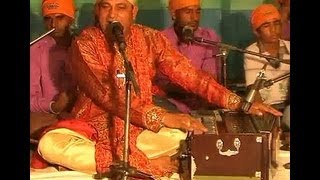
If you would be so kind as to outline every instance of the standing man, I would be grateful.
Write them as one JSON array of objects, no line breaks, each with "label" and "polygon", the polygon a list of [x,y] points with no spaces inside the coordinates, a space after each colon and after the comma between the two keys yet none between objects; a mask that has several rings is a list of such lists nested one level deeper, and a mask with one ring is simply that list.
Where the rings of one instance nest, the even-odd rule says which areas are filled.
[{"label": "standing man", "polygon": [[[220,37],[213,29],[201,27],[199,26],[201,15],[201,4],[200,0],[169,0],[169,9],[173,22],[172,26],[165,29],[162,32],[169,40],[174,47],[182,54],[188,58],[193,66],[197,69],[209,73],[216,81],[221,83],[222,76],[221,69],[221,59],[216,56],[219,52],[219,48],[216,46],[205,45],[190,41],[184,37],[183,29],[187,27],[191,29],[194,36],[204,38],[204,39],[216,42],[220,42]],[[191,93],[187,92],[182,88],[171,82],[167,77],[160,73],[158,73],[155,84],[159,86],[164,92],[169,99],[169,101],[176,105],[181,112],[188,113],[192,110],[203,109],[209,108],[213,105],[210,105],[200,97]]]}]

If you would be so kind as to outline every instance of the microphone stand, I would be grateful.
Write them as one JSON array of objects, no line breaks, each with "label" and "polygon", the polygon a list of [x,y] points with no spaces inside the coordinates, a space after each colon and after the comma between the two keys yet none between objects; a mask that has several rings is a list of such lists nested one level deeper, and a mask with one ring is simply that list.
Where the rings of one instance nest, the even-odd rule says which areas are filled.
[{"label": "microphone stand", "polygon": [[32,45],[40,40],[54,31],[55,31],[55,28],[54,28],[49,31],[45,33],[36,39],[34,41],[30,42],[30,46],[32,46]]},{"label": "microphone stand", "polygon": [[250,90],[247,95],[244,102],[242,103],[241,108],[245,113],[247,113],[251,107],[252,104],[254,100],[256,95],[263,85],[265,78],[265,72],[267,64],[266,62],[263,67],[260,70],[258,74],[254,83],[250,89]]},{"label": "microphone stand", "polygon": [[150,175],[140,171],[137,168],[130,166],[129,157],[129,129],[130,119],[131,97],[131,85],[135,86],[134,87],[134,90],[137,95],[140,96],[140,89],[135,79],[134,75],[134,71],[131,63],[128,59],[125,52],[125,46],[121,47],[119,47],[119,51],[123,57],[125,70],[125,77],[126,93],[125,100],[126,98],[125,107],[126,105],[125,119],[124,138],[123,159],[119,162],[115,163],[110,166],[110,171],[103,174],[96,174],[93,179],[101,179],[105,177],[112,179],[119,180],[126,180],[130,177],[141,179],[148,179],[153,180],[154,178]]},{"label": "microphone stand", "polygon": [[285,73],[275,78],[271,79],[268,80],[263,83],[263,88],[269,87],[273,85],[275,83],[282,80],[290,77],[290,72],[286,73]]},{"label": "microphone stand", "polygon": [[242,49],[238,48],[237,47],[222,43],[208,40],[205,39],[200,37],[194,37],[194,41],[201,43],[204,43],[212,45],[221,47],[227,49],[229,49],[243,53],[245,53],[261,57],[264,57],[271,65],[271,60],[281,62],[286,64],[290,64],[289,62],[285,60],[281,60],[272,56],[267,55],[255,52]]},{"label": "microphone stand", "polygon": [[279,76],[272,79],[266,80],[265,77],[265,68],[267,64],[265,64],[258,74],[253,87],[250,88],[255,90],[254,91],[250,91],[246,98],[246,102],[251,102],[249,103],[243,103],[241,109],[245,112],[247,112],[250,108],[252,104],[252,100],[255,99],[256,94],[260,89],[267,88],[273,85],[273,84],[282,80],[290,77],[290,72],[285,73]]},{"label": "microphone stand", "polygon": [[226,63],[228,51],[226,48],[221,48],[220,51],[222,53],[217,54],[216,57],[220,57],[222,60],[222,72],[223,76],[222,74],[223,77],[219,79],[221,80],[224,87],[227,87],[227,61]]}]

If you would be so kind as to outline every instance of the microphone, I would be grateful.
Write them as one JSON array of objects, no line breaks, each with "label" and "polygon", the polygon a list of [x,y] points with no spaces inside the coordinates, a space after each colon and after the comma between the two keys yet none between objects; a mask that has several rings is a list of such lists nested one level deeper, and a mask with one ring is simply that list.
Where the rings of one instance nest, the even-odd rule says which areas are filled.
[{"label": "microphone", "polygon": [[194,37],[194,35],[193,28],[189,26],[184,26],[182,30],[182,39],[183,41],[188,43],[193,41]]},{"label": "microphone", "polygon": [[264,75],[267,64],[267,62],[260,71],[254,83],[250,89],[250,90],[246,97],[244,102],[242,104],[241,108],[244,112],[248,112],[251,107],[257,93],[258,93],[265,81]]},{"label": "microphone", "polygon": [[266,58],[271,66],[275,69],[279,68],[280,66],[280,61],[278,61],[268,58]]},{"label": "microphone", "polygon": [[126,47],[125,37],[124,36],[123,29],[124,29],[121,23],[117,21],[112,21],[108,26],[108,31],[111,36],[112,41],[117,43],[120,51],[124,51]]}]

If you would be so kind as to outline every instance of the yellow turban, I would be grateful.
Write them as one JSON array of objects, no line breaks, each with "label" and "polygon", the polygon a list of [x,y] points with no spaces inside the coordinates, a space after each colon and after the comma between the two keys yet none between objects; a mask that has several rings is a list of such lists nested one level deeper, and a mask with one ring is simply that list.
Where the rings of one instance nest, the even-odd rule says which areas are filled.
[{"label": "yellow turban", "polygon": [[[136,1],[138,0],[126,0],[133,5],[136,5]],[[96,4],[101,2],[103,0],[96,0]]]},{"label": "yellow turban", "polygon": [[171,14],[175,12],[176,10],[184,8],[190,6],[196,5],[200,5],[200,0],[169,0],[169,9],[171,13]]},{"label": "yellow turban", "polygon": [[75,11],[76,9],[73,0],[43,0],[42,3],[42,14],[43,16],[47,16],[48,14],[59,13],[66,15],[74,19],[75,17]]},{"label": "yellow turban", "polygon": [[257,7],[257,8],[253,10],[251,17],[251,22],[252,26],[254,29],[255,30],[261,26],[262,24],[271,20],[274,19],[280,20],[280,14],[277,8],[271,4],[263,4]]}]

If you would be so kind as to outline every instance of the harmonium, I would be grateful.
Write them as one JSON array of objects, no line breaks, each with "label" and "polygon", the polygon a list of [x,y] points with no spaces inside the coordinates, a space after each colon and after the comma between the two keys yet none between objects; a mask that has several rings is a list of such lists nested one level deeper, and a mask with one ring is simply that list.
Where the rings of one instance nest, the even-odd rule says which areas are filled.
[{"label": "harmonium", "polygon": [[272,171],[276,168],[277,138],[280,125],[280,119],[270,114],[265,114],[262,116],[251,115],[238,112],[221,109],[217,110],[195,111],[190,114],[199,119],[210,130],[204,134],[188,134],[186,140],[181,144],[180,163],[180,169],[181,179],[188,180],[192,179],[201,180],[207,180],[211,179],[216,180],[263,180],[272,179]]}]

